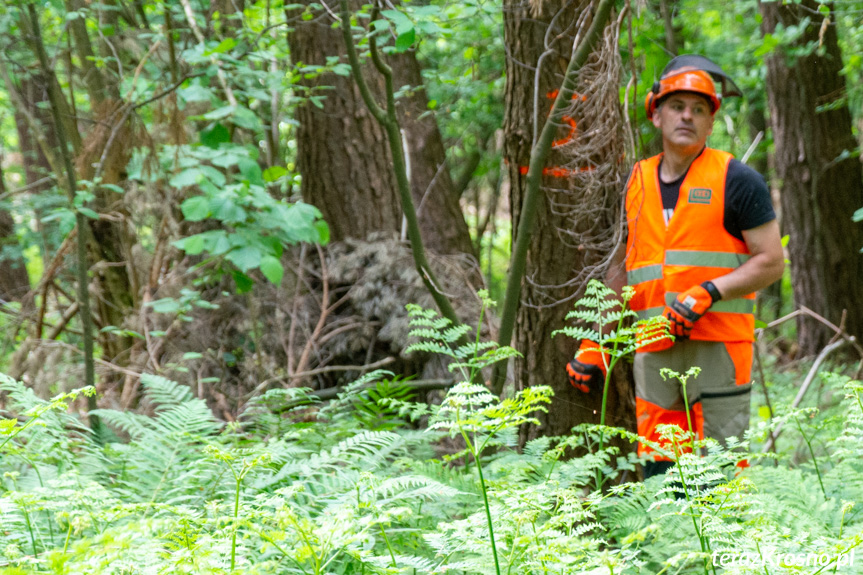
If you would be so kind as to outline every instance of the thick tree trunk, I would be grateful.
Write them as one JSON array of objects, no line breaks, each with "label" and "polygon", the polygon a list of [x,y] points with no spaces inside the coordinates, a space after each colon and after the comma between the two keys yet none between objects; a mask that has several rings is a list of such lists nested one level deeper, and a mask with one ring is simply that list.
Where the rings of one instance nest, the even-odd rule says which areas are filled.
[{"label": "thick tree trunk", "polygon": [[[349,76],[328,73],[301,81],[305,97],[313,99],[300,105],[297,111],[299,126],[297,136],[297,168],[302,177],[302,198],[319,208],[330,228],[331,239],[339,241],[349,238],[365,239],[373,232],[399,233],[402,219],[384,131],[365,106],[358,90]],[[332,29],[330,17],[318,12],[313,20],[298,23],[288,36],[293,61],[298,67],[326,65],[326,58],[345,54],[341,30]],[[371,66],[366,66],[368,77],[372,78]]]},{"label": "thick tree trunk", "polygon": [[[852,131],[851,115],[847,106],[845,77],[839,73],[843,66],[835,25],[824,25],[818,17],[808,25],[796,43],[799,47],[811,42],[819,45],[818,51],[807,56],[795,57],[779,49],[767,59],[767,84],[770,114],[774,135],[776,174],[782,186],[782,211],[786,229],[790,235],[789,252],[795,304],[811,308],[838,325],[846,310],[846,330],[859,338],[863,335],[863,263],[863,226],[851,222],[851,214],[863,205],[863,175],[858,157],[853,151],[857,144]],[[804,0],[799,3],[764,2],[760,4],[763,33],[773,33],[779,23],[786,27],[797,26],[825,6],[832,8],[832,4],[820,4],[812,0]],[[798,336],[801,349],[805,354],[816,354],[834,334],[819,323],[801,318],[798,322]]]},{"label": "thick tree trunk", "polygon": [[[376,232],[398,233],[402,226],[402,215],[385,132],[367,109],[352,79],[347,76],[327,73],[301,81],[307,96],[317,99],[301,105],[297,113],[299,121],[297,167],[302,177],[302,193],[304,200],[318,207],[329,224],[333,240],[356,238],[363,239]],[[418,118],[428,108],[419,66],[414,53],[408,53],[389,60],[394,70],[396,86],[410,85],[419,87],[412,96],[399,101],[399,115],[410,156],[411,188],[425,246],[437,253],[473,253],[468,230],[452,188],[452,181],[446,165],[441,136],[433,116]],[[299,21],[288,36],[293,61],[300,66],[324,66],[329,58],[337,57],[346,60],[341,30],[333,29],[331,16],[325,11],[313,10],[314,18],[308,21]],[[381,77],[369,63],[365,68],[366,79],[383,105],[383,83]],[[298,12],[290,12],[289,17],[297,16]]]},{"label": "thick tree trunk", "polygon": [[[602,278],[602,262],[611,247],[609,231],[619,224],[619,203],[625,176],[622,164],[622,138],[609,137],[611,144],[586,151],[596,133],[619,134],[623,123],[617,94],[600,94],[606,85],[618,85],[617,66],[607,67],[612,76],[590,81],[585,73],[575,91],[591,105],[602,99],[606,113],[574,117],[578,129],[561,126],[561,141],[573,136],[574,141],[554,147],[547,168],[535,228],[532,234],[513,345],[525,356],[516,362],[515,381],[517,390],[540,384],[552,386],[556,395],[548,414],[539,414],[540,427],[525,430],[525,440],[538,435],[566,435],[578,423],[599,421],[601,389],[586,395],[569,385],[564,368],[573,357],[579,342],[560,336],[552,338],[552,332],[562,328],[577,296],[590,276]],[[573,25],[585,11],[595,9],[589,0],[572,3],[550,0],[533,2],[505,0],[505,42],[508,48],[506,97],[505,152],[511,184],[510,200],[514,232],[519,222],[534,131],[534,118],[544,121],[551,103],[549,96],[560,87],[577,31]],[[627,377],[617,378],[611,388],[607,424],[635,429],[633,389]],[[606,37],[586,68],[617,58],[616,42]],[[534,102],[535,68],[540,61],[538,111]],[[580,151],[581,163],[573,165],[572,150]],[[546,53],[545,38],[553,40]],[[605,34],[611,33],[615,25],[613,20]],[[601,180],[611,184],[596,186]]]}]

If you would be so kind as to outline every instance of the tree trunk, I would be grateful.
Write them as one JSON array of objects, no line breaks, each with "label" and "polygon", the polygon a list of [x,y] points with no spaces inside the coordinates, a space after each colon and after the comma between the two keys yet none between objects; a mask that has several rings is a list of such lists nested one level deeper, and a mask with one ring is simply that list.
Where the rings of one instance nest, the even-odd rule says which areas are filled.
[{"label": "tree trunk", "polygon": [[[759,319],[769,322],[779,318],[782,307],[782,279],[759,291],[757,295],[757,306]],[[761,97],[757,102],[750,100],[747,118],[750,140],[754,141],[759,132],[766,134],[767,128],[767,121],[763,108],[764,103]],[[768,186],[772,191],[773,187],[768,177],[769,169],[766,147],[759,146],[750,157],[748,164],[759,173],[765,176]],[[777,215],[782,226],[781,210],[777,210]]]},{"label": "tree trunk", "polygon": [[678,39],[678,29],[675,27],[673,19],[676,4],[675,0],[660,0],[660,11],[664,26],[665,34],[665,41],[666,51],[673,56],[678,55],[678,49],[681,43]]},{"label": "tree trunk", "polygon": [[[318,207],[329,225],[333,239],[357,238],[362,239],[375,232],[399,233],[402,226],[402,215],[385,132],[368,111],[351,77],[326,73],[301,81],[307,97],[323,99],[303,103],[296,112],[299,120],[297,166],[302,178],[302,193],[304,200]],[[410,52],[388,59],[394,71],[396,88],[406,85],[418,87],[411,96],[399,99],[399,116],[409,153],[412,194],[426,248],[438,254],[472,254],[469,232],[455,195],[445,156],[441,135],[433,116],[419,117],[429,108],[415,54]],[[308,21],[299,21],[288,37],[294,63],[299,66],[325,65],[328,58],[339,57],[344,63],[346,53],[340,29],[332,29],[332,19],[326,11],[313,10],[314,18]],[[364,67],[365,77],[380,101],[384,103],[382,78],[369,63]]]},{"label": "tree trunk", "polygon": [[[845,326],[848,332],[858,337],[863,336],[863,256],[858,252],[863,246],[863,227],[851,221],[851,214],[863,205],[863,177],[852,130],[851,114],[847,105],[845,77],[839,73],[843,66],[835,25],[822,25],[820,17],[808,25],[793,47],[798,48],[812,42],[820,47],[807,56],[794,56],[778,48],[767,60],[767,85],[770,115],[774,136],[776,173],[782,188],[782,214],[790,239],[788,247],[795,303],[812,309],[836,324],[841,322],[843,311],[847,311]],[[780,22],[786,28],[799,25],[825,6],[832,9],[832,3],[820,4],[812,0],[791,4],[764,2],[760,4],[763,33],[773,33]],[[798,339],[803,354],[817,354],[834,334],[822,324],[802,318],[798,320]]]},{"label": "tree trunk", "polygon": [[[539,414],[540,426],[526,429],[523,440],[542,435],[566,435],[578,423],[599,421],[601,389],[586,395],[569,385],[564,368],[573,357],[579,343],[561,336],[552,338],[552,332],[565,326],[565,318],[590,276],[602,279],[614,242],[614,231],[619,224],[619,205],[624,182],[622,112],[617,91],[620,68],[615,25],[613,18],[588,63],[581,71],[570,117],[560,131],[543,178],[543,192],[529,248],[521,305],[516,319],[514,347],[525,356],[515,365],[515,383],[517,390],[536,385],[550,385],[556,394],[548,414]],[[577,31],[574,23],[584,16],[582,33],[591,22],[587,13],[595,8],[589,0],[572,3],[554,0],[537,1],[505,0],[506,83],[505,155],[511,184],[510,199],[514,233],[518,226],[535,126],[534,118],[544,121],[569,59]],[[627,377],[616,378],[611,388],[607,423],[635,430],[633,386]],[[539,61],[541,68],[536,112],[534,101],[535,69]],[[545,38],[552,40],[546,51]]]},{"label": "tree trunk", "polygon": [[[27,309],[32,308],[33,298],[27,296],[30,290],[29,278],[26,269],[24,259],[20,253],[5,253],[8,246],[15,250],[14,246],[18,245],[18,240],[15,234],[14,221],[10,213],[0,206],[0,301],[0,305],[13,301],[21,302]],[[4,158],[0,155],[0,194],[6,194],[5,176],[2,170],[2,162]]]},{"label": "tree trunk", "polygon": [[[125,179],[125,170],[134,140],[128,119],[121,108],[117,86],[108,80],[92,61],[94,52],[84,19],[80,17],[70,21],[75,50],[84,73],[92,118],[95,122],[76,158],[76,171],[80,181],[91,181],[99,175],[102,184],[121,185]],[[102,214],[112,214],[111,218],[88,220],[93,238],[88,248],[90,264],[95,272],[97,296],[94,306],[99,318],[99,327],[113,326],[122,327],[136,303],[138,287],[133,280],[135,276],[129,268],[131,264],[130,249],[135,242],[125,222],[128,215],[122,196],[97,185],[93,191],[95,198],[90,207]],[[100,343],[106,360],[126,365],[128,361],[128,352],[133,343],[130,337],[100,332]],[[67,0],[67,10],[81,9],[81,0]],[[109,46],[102,44],[103,50],[111,50]]]}]

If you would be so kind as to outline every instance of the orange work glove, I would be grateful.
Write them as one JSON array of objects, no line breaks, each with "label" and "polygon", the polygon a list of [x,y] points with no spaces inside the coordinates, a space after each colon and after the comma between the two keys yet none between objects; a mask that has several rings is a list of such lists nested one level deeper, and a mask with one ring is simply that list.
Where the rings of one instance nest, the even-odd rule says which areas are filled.
[{"label": "orange work glove", "polygon": [[708,310],[720,297],[720,293],[713,283],[708,281],[679,294],[670,306],[666,307],[663,314],[670,321],[669,332],[677,338],[688,339],[695,322],[703,316]]},{"label": "orange work glove", "polygon": [[[574,359],[568,363],[566,368],[570,383],[584,393],[589,393],[591,386],[603,386],[607,372],[606,363],[611,357],[607,354],[603,354],[598,343],[584,338]],[[605,355],[605,362],[602,360]]]}]

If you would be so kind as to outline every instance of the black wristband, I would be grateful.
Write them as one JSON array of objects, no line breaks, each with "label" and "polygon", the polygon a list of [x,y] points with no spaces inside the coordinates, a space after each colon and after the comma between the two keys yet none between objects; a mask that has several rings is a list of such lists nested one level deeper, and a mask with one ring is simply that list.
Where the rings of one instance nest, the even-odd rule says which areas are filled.
[{"label": "black wristband", "polygon": [[717,301],[721,300],[721,294],[712,281],[706,281],[699,285],[708,292],[712,299],[713,304]]}]

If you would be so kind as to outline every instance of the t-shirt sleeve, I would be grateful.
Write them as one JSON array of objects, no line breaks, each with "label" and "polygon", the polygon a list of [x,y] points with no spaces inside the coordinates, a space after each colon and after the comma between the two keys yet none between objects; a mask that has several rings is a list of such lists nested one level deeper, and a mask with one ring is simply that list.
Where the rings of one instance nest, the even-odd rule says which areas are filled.
[{"label": "t-shirt sleeve", "polygon": [[724,223],[726,230],[736,238],[743,240],[742,231],[749,230],[776,219],[769,190],[761,174],[737,160],[733,158],[728,167],[726,179],[726,189]]}]

